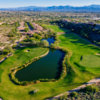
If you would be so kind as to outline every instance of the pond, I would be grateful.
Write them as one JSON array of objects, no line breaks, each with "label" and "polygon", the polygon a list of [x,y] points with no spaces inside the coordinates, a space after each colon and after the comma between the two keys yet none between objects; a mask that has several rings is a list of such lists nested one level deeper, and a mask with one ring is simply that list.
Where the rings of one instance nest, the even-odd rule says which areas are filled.
[{"label": "pond", "polygon": [[16,72],[15,77],[20,81],[31,81],[41,79],[53,79],[57,77],[59,70],[60,67],[61,69],[62,65],[62,61],[65,54],[65,53],[59,50],[54,50],[50,49],[49,53],[44,57],[39,60],[36,61],[31,64],[25,68],[20,70]]},{"label": "pond", "polygon": [[52,38],[42,39],[43,40],[47,40],[49,42],[49,46],[50,45],[55,42],[55,41],[54,37],[50,37]]},{"label": "pond", "polygon": [[[61,69],[62,67],[62,61],[64,57],[65,53],[62,51],[58,50],[50,49],[48,54],[44,57],[34,62],[25,68],[20,70],[16,72],[15,77],[20,81],[30,81],[42,79],[55,79],[58,75],[60,67]],[[41,40],[46,40],[50,43],[48,44],[54,43],[55,40],[54,37],[52,37],[47,39],[43,39]]]}]

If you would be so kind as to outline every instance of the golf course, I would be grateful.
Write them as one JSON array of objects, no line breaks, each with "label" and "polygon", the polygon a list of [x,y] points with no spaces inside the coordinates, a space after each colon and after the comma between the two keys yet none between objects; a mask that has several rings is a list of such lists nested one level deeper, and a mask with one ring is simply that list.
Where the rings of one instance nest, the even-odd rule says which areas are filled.
[{"label": "golf course", "polygon": [[[47,28],[52,30],[52,31],[57,33],[57,40],[55,40],[55,42],[57,41],[58,42],[56,46],[66,53],[65,54],[61,54],[61,51],[53,52],[51,56],[49,58],[49,64],[46,62],[42,60],[44,60],[48,59],[48,57],[46,58],[44,57],[48,56],[48,51],[50,54],[49,48],[37,47],[29,47],[21,48],[15,51],[13,55],[7,58],[4,62],[0,63],[0,97],[4,99],[5,100],[44,100],[47,98],[49,98],[64,92],[72,89],[83,84],[84,83],[94,78],[99,78],[100,76],[100,48],[92,44],[92,43],[85,39],[79,36],[75,33],[73,33],[66,29],[59,28],[58,26],[54,25],[43,25]],[[34,66],[30,65],[23,69],[19,70],[15,76],[20,80],[23,81],[23,80],[27,81],[31,81],[37,77],[37,79],[42,78],[54,78],[56,72],[57,74],[58,63],[60,58],[64,57],[66,68],[66,73],[65,77],[57,80],[53,82],[54,81],[44,82],[40,82],[32,84],[28,84],[24,86],[22,85],[18,85],[13,82],[9,76],[9,75],[11,72],[13,70],[27,63],[36,57],[40,57],[41,58],[36,61],[32,63],[35,66],[36,66],[36,62],[37,63],[40,62],[41,66],[39,65],[37,64],[37,66],[40,66],[40,69],[38,73],[38,71],[36,67],[34,67],[32,70],[33,70],[33,74],[31,74],[32,72],[28,71]],[[31,91],[35,91],[33,90],[35,90],[38,92],[34,94],[30,94]],[[47,73],[43,75],[41,74],[40,73],[44,71],[44,69]],[[55,64],[55,67],[51,65],[52,66],[50,66],[50,62]],[[54,67],[53,68],[48,70],[49,67]],[[47,70],[45,70],[46,69],[46,65],[48,67]],[[44,55],[46,56],[41,57],[43,54]],[[32,79],[32,76],[30,75],[34,75]],[[27,76],[29,77],[31,78],[27,78]],[[37,74],[38,74],[40,75],[35,75]],[[34,72],[37,71],[36,73]],[[54,73],[54,74],[50,74],[53,73]],[[51,77],[49,76],[52,75]],[[20,76],[21,74],[21,78]],[[26,79],[25,77],[26,75]]]}]

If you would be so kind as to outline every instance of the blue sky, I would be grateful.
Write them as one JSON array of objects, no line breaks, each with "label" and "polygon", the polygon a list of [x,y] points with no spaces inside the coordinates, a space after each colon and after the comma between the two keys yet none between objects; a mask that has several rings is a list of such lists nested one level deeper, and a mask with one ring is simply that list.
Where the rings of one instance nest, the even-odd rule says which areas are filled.
[{"label": "blue sky", "polygon": [[81,6],[95,4],[100,4],[100,0],[0,0],[0,8],[16,7],[33,6],[51,6],[56,5],[54,6],[63,5],[68,5],[77,6]]}]

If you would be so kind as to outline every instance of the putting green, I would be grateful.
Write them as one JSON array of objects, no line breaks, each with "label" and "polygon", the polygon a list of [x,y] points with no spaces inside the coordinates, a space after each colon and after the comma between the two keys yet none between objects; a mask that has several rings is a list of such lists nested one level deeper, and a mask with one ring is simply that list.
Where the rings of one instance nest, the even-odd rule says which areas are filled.
[{"label": "putting green", "polygon": [[79,63],[80,65],[90,67],[100,67],[100,56],[94,55],[85,55],[81,57],[83,58],[82,59]]}]

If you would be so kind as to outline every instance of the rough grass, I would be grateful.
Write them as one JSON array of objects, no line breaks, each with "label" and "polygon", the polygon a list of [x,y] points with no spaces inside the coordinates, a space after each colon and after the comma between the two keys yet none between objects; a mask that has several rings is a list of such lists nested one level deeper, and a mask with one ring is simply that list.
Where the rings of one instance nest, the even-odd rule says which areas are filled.
[{"label": "rough grass", "polygon": [[[25,49],[19,50],[14,54],[14,56],[8,58],[5,62],[0,65],[0,69],[3,69],[2,77],[1,78],[2,80],[0,84],[0,96],[6,100],[43,100],[46,98],[54,96],[58,94],[74,88],[89,80],[98,76],[100,76],[100,69],[97,67],[99,70],[98,70],[94,67],[95,68],[84,66],[84,67],[79,65],[81,56],[88,55],[94,55],[98,53],[99,53],[100,49],[92,45],[87,41],[81,38],[75,34],[73,33],[65,33],[67,34],[60,35],[59,38],[60,43],[59,46],[65,49],[71,53],[72,55],[70,59],[69,58],[69,56],[66,60],[67,68],[67,76],[63,79],[59,81],[55,82],[42,82],[38,84],[31,85],[25,86],[20,86],[13,84],[10,80],[8,75],[10,71],[10,69],[15,67],[16,66],[20,66],[18,65],[23,64],[30,59],[36,56],[39,56],[46,52],[48,50],[41,48],[27,48],[30,49],[30,52],[25,52],[24,53]],[[36,89],[39,91],[37,93],[33,95],[29,95],[29,92]],[[67,61],[69,60],[70,62],[70,65],[68,65]],[[57,31],[58,32],[62,31],[62,29],[60,30],[60,28],[58,27],[60,31]],[[54,28],[54,26],[50,27],[53,28]]]}]

